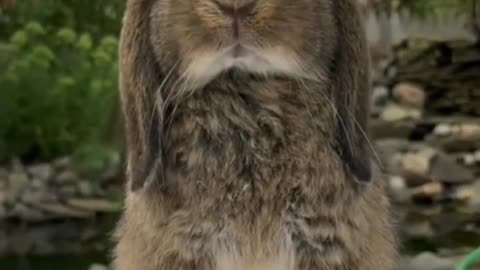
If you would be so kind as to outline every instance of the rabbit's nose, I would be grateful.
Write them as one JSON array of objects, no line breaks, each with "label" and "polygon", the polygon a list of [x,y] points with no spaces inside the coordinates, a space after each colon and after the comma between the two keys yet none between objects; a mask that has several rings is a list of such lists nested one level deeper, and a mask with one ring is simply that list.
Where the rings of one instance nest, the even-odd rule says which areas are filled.
[{"label": "rabbit's nose", "polygon": [[224,15],[228,16],[235,20],[241,20],[253,15],[255,11],[257,0],[253,0],[244,4],[239,6],[235,6],[222,3],[221,2],[217,0],[213,0],[213,1],[221,11]]}]

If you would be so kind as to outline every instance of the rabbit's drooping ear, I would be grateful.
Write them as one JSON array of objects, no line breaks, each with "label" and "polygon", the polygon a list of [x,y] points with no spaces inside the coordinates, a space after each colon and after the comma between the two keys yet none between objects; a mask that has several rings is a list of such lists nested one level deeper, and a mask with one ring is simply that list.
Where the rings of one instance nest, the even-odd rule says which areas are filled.
[{"label": "rabbit's drooping ear", "polygon": [[163,77],[157,64],[150,40],[149,14],[154,0],[128,0],[127,8],[123,23],[119,55],[120,59],[120,89],[124,111],[127,143],[128,147],[128,166],[127,175],[130,187],[134,191],[142,188],[151,181],[162,181],[157,173],[162,172],[161,125],[163,117],[159,113],[156,103],[160,97],[156,92]]},{"label": "rabbit's drooping ear", "polygon": [[367,129],[369,113],[370,78],[369,77],[369,58],[366,37],[356,4],[353,0],[333,0],[338,32],[338,46],[335,59],[334,70],[335,83],[333,91],[336,96],[336,105],[338,110],[337,127],[337,150],[342,159],[356,181],[364,183],[371,181],[371,153],[369,150]]}]

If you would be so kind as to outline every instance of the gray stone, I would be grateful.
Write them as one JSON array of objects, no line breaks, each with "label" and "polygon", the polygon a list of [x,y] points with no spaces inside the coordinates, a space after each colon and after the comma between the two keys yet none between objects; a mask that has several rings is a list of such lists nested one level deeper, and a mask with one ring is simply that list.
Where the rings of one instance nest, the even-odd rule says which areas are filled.
[{"label": "gray stone", "polygon": [[26,203],[30,205],[35,205],[40,204],[47,201],[52,201],[56,199],[55,197],[56,197],[54,193],[47,190],[41,190],[35,189],[29,188],[31,189],[28,189],[23,193],[21,198],[22,202]]},{"label": "gray stone", "polygon": [[35,189],[40,190],[44,190],[48,187],[47,186],[46,182],[39,179],[32,179],[30,182],[30,186]]},{"label": "gray stone", "polygon": [[50,179],[53,175],[53,169],[51,165],[49,164],[39,164],[37,165],[29,166],[28,171],[34,178],[37,178],[42,181],[46,181]]},{"label": "gray stone", "polygon": [[384,110],[381,115],[381,117],[384,121],[391,122],[399,121],[403,120],[412,119],[420,119],[422,114],[420,110],[413,108],[404,107],[394,104],[389,104]]},{"label": "gray stone", "polygon": [[473,171],[469,168],[461,165],[457,163],[455,159],[448,155],[443,153],[440,153],[432,159],[431,166],[431,170],[430,175],[432,179],[446,183],[455,183],[459,184],[464,183],[468,183],[473,181],[475,177]]},{"label": "gray stone", "polygon": [[62,217],[83,218],[92,217],[93,213],[77,209],[63,205],[60,203],[54,202],[52,203],[46,203],[36,206],[40,209],[46,212],[50,215],[52,215],[56,217]]},{"label": "gray stone", "polygon": [[7,170],[4,168],[0,167],[0,186],[3,183],[8,181],[8,179],[9,175],[8,170]]},{"label": "gray stone", "polygon": [[74,172],[67,170],[62,172],[54,179],[56,183],[62,184],[69,183],[73,183],[78,179],[77,175]]},{"label": "gray stone", "polygon": [[29,179],[26,173],[11,173],[9,177],[9,185],[11,194],[10,195],[14,197],[18,196],[28,185],[29,183]]},{"label": "gray stone", "polygon": [[25,170],[24,166],[21,161],[21,160],[17,158],[13,158],[11,162],[11,172],[20,173],[24,172]]},{"label": "gray stone", "polygon": [[426,100],[426,95],[424,89],[417,85],[409,83],[398,83],[394,88],[392,92],[394,97],[400,104],[414,107],[419,108],[423,108],[424,104]]},{"label": "gray stone", "polygon": [[410,268],[405,268],[405,270],[453,270],[455,267],[455,262],[449,259],[441,258],[434,254],[429,252],[426,252],[419,255],[412,260],[410,264]]},{"label": "gray stone", "polygon": [[431,223],[427,221],[421,221],[411,224],[406,224],[404,229],[408,236],[410,237],[428,239],[428,238],[432,238],[435,234]]},{"label": "gray stone", "polygon": [[121,208],[117,203],[103,199],[94,199],[85,198],[81,199],[71,199],[67,201],[68,205],[69,205],[76,208],[88,211],[99,212],[115,212],[120,210]]},{"label": "gray stone", "polygon": [[80,195],[87,197],[92,196],[94,193],[94,189],[93,184],[87,181],[80,181],[77,186],[78,186],[78,190]]},{"label": "gray stone", "polygon": [[12,215],[16,217],[20,218],[26,221],[40,221],[44,219],[45,218],[44,214],[40,211],[38,210],[21,203],[16,203],[18,204],[15,204],[12,211]]},{"label": "gray stone", "polygon": [[57,159],[53,161],[53,167],[57,170],[64,170],[70,167],[72,162],[70,157],[63,157],[58,159]]},{"label": "gray stone", "polygon": [[439,124],[434,128],[433,133],[434,135],[443,137],[446,136],[451,135],[452,131],[452,129],[450,125],[448,124]]},{"label": "gray stone", "polygon": [[99,264],[94,264],[90,266],[89,270],[107,270],[110,269],[106,266]]},{"label": "gray stone", "polygon": [[71,184],[63,186],[60,189],[60,194],[67,197],[71,197],[76,195],[77,193],[77,188],[74,184]]}]

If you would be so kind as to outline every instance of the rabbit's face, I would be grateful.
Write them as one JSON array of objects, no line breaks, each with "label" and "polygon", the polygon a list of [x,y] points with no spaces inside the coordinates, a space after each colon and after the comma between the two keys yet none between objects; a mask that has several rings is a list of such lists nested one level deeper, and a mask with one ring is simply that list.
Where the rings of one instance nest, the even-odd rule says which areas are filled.
[{"label": "rabbit's face", "polygon": [[312,68],[312,64],[318,56],[329,55],[329,39],[333,39],[332,32],[335,27],[331,12],[330,0],[157,0],[155,7],[152,11],[152,19],[153,41],[157,56],[163,61],[179,67],[180,74],[190,82],[193,87],[200,87],[210,81],[225,70],[236,69],[259,74],[279,74],[303,78]]}]

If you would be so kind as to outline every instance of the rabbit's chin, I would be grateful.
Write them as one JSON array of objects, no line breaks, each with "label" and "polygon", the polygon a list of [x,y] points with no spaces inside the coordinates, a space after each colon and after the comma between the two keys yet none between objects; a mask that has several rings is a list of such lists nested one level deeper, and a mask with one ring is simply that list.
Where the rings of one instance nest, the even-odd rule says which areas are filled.
[{"label": "rabbit's chin", "polygon": [[266,76],[279,75],[296,78],[305,78],[309,77],[304,66],[295,53],[291,52],[280,47],[276,48],[255,48],[236,44],[220,50],[204,50],[192,53],[185,63],[184,77],[188,83],[190,90],[200,89],[213,80],[223,72],[234,69],[243,72]]}]

